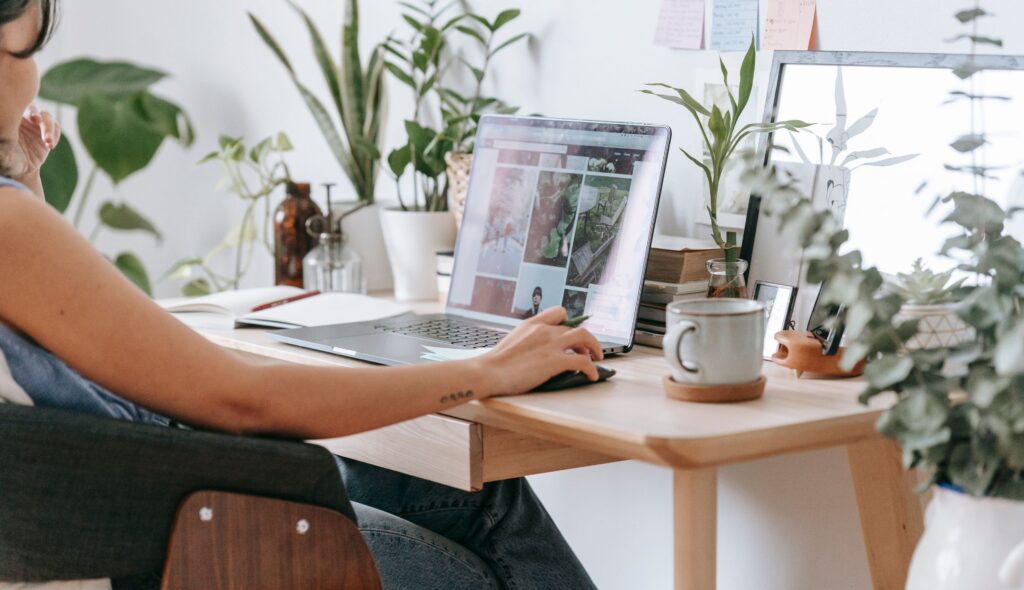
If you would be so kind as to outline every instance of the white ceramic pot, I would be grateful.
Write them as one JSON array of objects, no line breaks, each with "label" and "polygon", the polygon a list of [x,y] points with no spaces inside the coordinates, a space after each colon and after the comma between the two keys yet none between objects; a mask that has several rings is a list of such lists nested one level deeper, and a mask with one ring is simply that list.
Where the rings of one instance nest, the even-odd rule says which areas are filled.
[{"label": "white ceramic pot", "polygon": [[[379,221],[381,207],[375,204],[366,207],[345,218],[343,222],[343,231],[348,238],[348,242],[361,258],[364,276],[369,291],[390,291],[393,286],[392,275],[381,226]],[[342,202],[334,201],[332,207],[336,215],[341,215],[355,207],[356,203],[350,201]]]},{"label": "white ceramic pot", "polygon": [[903,306],[895,318],[897,322],[915,319],[920,319],[918,334],[907,343],[908,348],[913,349],[950,348],[976,339],[976,334],[973,328],[956,315],[954,304],[922,305],[914,305],[908,304]]},{"label": "white ceramic pot", "polygon": [[992,498],[977,498],[938,487],[926,513],[926,530],[916,549],[911,563],[906,590],[1024,590],[1024,503]]},{"label": "white ceramic pot", "polygon": [[456,236],[456,228],[453,215],[449,212],[417,212],[394,209],[381,209],[380,220],[391,266],[396,299],[405,301],[416,300],[435,300],[439,297],[436,273],[436,252],[454,250]]}]

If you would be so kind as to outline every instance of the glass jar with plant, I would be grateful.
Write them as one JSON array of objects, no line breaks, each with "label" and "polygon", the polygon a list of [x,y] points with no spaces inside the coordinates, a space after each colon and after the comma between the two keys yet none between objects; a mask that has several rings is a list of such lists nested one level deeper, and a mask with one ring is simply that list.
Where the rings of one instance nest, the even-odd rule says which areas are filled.
[{"label": "glass jar with plant", "polygon": [[[114,187],[149,165],[168,138],[186,147],[193,145],[194,133],[190,120],[181,107],[151,91],[152,86],[166,78],[167,73],[123,62],[104,62],[83,58],[57,64],[45,73],[41,82],[40,97],[64,107],[76,108],[78,139],[93,161],[84,183],[80,186],[78,158],[67,137],[62,137],[40,172],[47,200],[58,212],[65,213],[74,209],[71,219],[76,228],[85,232],[85,215],[100,174],[105,175]],[[163,238],[155,224],[127,202],[105,201],[98,207],[98,219],[87,235],[93,243],[105,231],[140,231],[149,234],[159,242]],[[147,294],[152,294],[150,277],[142,261],[131,251],[123,251],[110,258],[117,268]]]},{"label": "glass jar with plant", "polygon": [[[241,220],[228,231],[221,242],[203,256],[184,259],[178,262],[165,274],[165,278],[188,280],[181,292],[186,296],[196,296],[238,288],[250,267],[256,250],[263,249],[270,256],[274,256],[271,216],[271,198],[278,187],[292,183],[289,169],[283,156],[294,149],[285,133],[279,133],[274,137],[267,137],[248,149],[243,139],[224,136],[220,138],[217,150],[206,155],[199,163],[220,162],[224,173],[220,187],[236,196],[246,205]],[[219,260],[224,254],[230,257],[231,271],[227,274],[218,271]]]},{"label": "glass jar with plant", "polygon": [[754,123],[739,126],[740,119],[752,95],[756,62],[755,41],[752,37],[750,46],[742,62],[739,79],[738,93],[734,94],[729,82],[729,72],[723,60],[719,61],[729,105],[723,109],[716,105],[704,106],[685,90],[662,83],[652,83],[647,86],[669,89],[676,94],[661,94],[648,88],[640,91],[680,105],[689,112],[697,124],[707,158],[699,159],[681,147],[685,157],[702,171],[709,187],[708,213],[710,217],[712,239],[725,253],[725,259],[708,262],[708,267],[714,287],[708,291],[711,297],[746,297],[744,274],[747,262],[739,260],[739,247],[736,231],[726,231],[724,238],[718,222],[720,188],[726,168],[737,149],[749,138],[783,129],[795,131],[808,127],[807,123],[796,120],[782,121],[768,124]]},{"label": "glass jar with plant", "polygon": [[[952,275],[926,273],[922,267],[889,286],[877,268],[864,266],[859,251],[847,249],[848,234],[830,211],[817,211],[789,180],[762,166],[760,158],[751,152],[744,177],[749,186],[763,196],[763,212],[781,217],[782,226],[797,227],[808,263],[807,278],[811,283],[829,282],[822,295],[828,302],[847,306],[846,331],[851,343],[841,362],[848,368],[866,358],[864,402],[890,391],[896,400],[877,422],[878,430],[902,445],[906,467],[923,474],[922,490],[936,486],[925,534],[915,552],[906,588],[910,590],[960,590],[1018,586],[1024,572],[1024,370],[1024,246],[1005,231],[1009,220],[1020,211],[1007,210],[982,193],[988,173],[980,150],[991,141],[978,126],[986,101],[1007,99],[978,93],[970,81],[983,71],[973,51],[978,43],[999,45],[999,41],[978,34],[978,20],[991,15],[977,4],[954,15],[969,30],[956,38],[971,41],[972,51],[953,72],[971,87],[951,92],[951,101],[970,101],[971,129],[949,145],[967,161],[946,166],[971,177],[971,189],[953,191],[936,199],[949,209],[942,222],[956,230],[940,251],[968,281],[950,283]],[[934,303],[937,288],[955,293],[955,315],[973,330],[974,337],[966,341],[923,347],[911,344],[920,332],[920,318],[901,318],[901,309],[912,299]]]}]

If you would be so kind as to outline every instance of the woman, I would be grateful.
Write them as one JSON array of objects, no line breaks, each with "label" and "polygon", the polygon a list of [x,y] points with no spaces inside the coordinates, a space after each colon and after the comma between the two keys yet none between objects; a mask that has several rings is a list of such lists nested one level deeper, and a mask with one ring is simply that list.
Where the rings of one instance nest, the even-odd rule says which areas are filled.
[{"label": "woman", "polygon": [[[566,316],[562,308],[547,310],[511,333],[494,351],[472,360],[401,368],[315,368],[286,365],[253,365],[216,347],[163,312],[126,280],[44,201],[39,169],[61,134],[53,117],[31,106],[40,86],[33,55],[43,47],[54,26],[57,0],[0,0],[0,299],[0,345],[15,383],[7,379],[8,398],[26,395],[37,405],[68,407],[115,417],[165,424],[172,420],[209,429],[313,439],[345,436],[435,412],[469,400],[526,392],[558,373],[575,369],[597,379],[593,360],[601,357],[600,345],[587,331],[560,327]],[[482,493],[469,494],[354,462],[340,461],[347,486],[386,587],[502,588],[592,587],[591,581],[524,480],[515,480],[487,486]]]}]

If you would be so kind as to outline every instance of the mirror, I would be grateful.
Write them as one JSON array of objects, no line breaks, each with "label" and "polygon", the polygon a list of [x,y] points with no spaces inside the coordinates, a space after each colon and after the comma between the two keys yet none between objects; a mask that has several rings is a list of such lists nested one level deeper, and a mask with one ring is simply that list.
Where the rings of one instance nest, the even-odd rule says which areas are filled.
[{"label": "mirror", "polygon": [[[935,270],[946,270],[955,264],[937,255],[945,239],[956,232],[955,227],[939,225],[949,208],[941,204],[929,212],[937,196],[944,196],[954,190],[975,191],[973,175],[946,166],[988,166],[987,177],[977,190],[1007,208],[1024,206],[1024,57],[978,56],[977,63],[987,70],[964,82],[952,72],[970,59],[962,55],[797,52],[775,52],[765,120],[801,119],[815,124],[807,133],[778,133],[769,138],[765,162],[793,176],[818,207],[833,209],[850,233],[850,247],[862,251],[865,265],[876,266],[884,273],[906,272],[918,257]],[[799,287],[793,317],[796,329],[805,329],[818,289],[802,280],[805,271],[795,237],[779,231],[778,220],[759,216],[759,198],[751,199],[743,245],[743,257],[750,261],[749,285],[759,280]],[[971,154],[960,153],[949,144],[970,132],[972,103],[960,92],[1002,97],[974,107],[973,115],[979,129],[985,129],[987,142],[972,165]],[[1008,230],[1019,239],[1024,238],[1024,219],[1017,217]]]}]

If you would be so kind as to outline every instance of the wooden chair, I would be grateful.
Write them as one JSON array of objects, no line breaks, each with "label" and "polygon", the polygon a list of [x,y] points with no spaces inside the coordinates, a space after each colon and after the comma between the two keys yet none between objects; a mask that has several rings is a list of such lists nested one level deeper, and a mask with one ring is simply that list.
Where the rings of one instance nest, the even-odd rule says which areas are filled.
[{"label": "wooden chair", "polygon": [[0,581],[27,582],[112,578],[132,588],[194,589],[380,589],[380,581],[370,553],[357,528],[355,514],[345,492],[334,456],[321,448],[296,442],[245,437],[129,423],[58,410],[0,404]]}]

